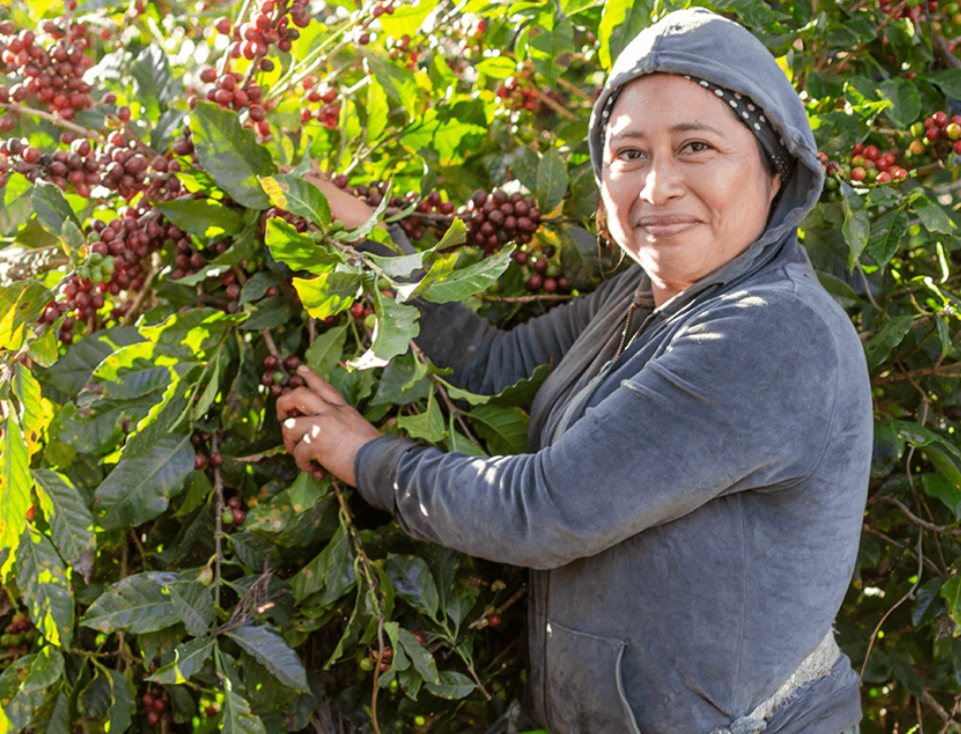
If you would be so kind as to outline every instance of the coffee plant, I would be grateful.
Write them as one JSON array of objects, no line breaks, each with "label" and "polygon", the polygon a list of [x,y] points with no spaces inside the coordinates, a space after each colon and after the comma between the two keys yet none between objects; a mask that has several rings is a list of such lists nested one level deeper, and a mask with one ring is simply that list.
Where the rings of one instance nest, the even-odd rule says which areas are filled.
[{"label": "coffee plant", "polygon": [[[438,0],[267,0],[172,2],[168,0],[29,0],[0,7],[0,620],[0,732],[473,732],[496,734],[524,729],[525,572],[410,539],[320,468],[300,473],[283,450],[274,400],[301,383],[300,363],[319,371],[379,429],[480,456],[524,452],[528,407],[545,369],[494,397],[458,390],[416,347],[418,302],[463,302],[505,329],[593,288],[624,266],[623,258],[596,234],[597,195],[585,139],[592,100],[617,54],[643,26],[686,3],[613,0],[508,3]],[[961,732],[961,290],[961,180],[961,8],[939,0],[791,2],[719,0],[712,6],[755,31],[781,63],[808,108],[828,178],[824,194],[800,232],[824,285],[844,305],[861,335],[872,376],[876,416],[875,454],[859,562],[838,621],[839,641],[863,676],[864,732]],[[350,194],[370,209],[355,223],[332,215],[331,197]]]}]

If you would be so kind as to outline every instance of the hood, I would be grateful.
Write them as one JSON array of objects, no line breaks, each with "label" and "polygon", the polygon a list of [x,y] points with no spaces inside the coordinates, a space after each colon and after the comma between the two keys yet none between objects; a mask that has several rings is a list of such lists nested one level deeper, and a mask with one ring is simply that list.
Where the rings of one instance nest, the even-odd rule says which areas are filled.
[{"label": "hood", "polygon": [[743,253],[671,301],[702,291],[707,285],[730,280],[747,272],[772,245],[795,235],[797,227],[818,201],[824,178],[823,168],[817,158],[817,146],[803,105],[792,85],[767,48],[750,32],[736,23],[703,8],[694,8],[671,13],[639,34],[618,57],[591,114],[589,142],[595,178],[600,182],[604,134],[601,113],[608,98],[614,90],[641,76],[654,73],[688,74],[751,97],[763,110],[797,163],[789,181],[783,181],[778,204],[760,238]]}]

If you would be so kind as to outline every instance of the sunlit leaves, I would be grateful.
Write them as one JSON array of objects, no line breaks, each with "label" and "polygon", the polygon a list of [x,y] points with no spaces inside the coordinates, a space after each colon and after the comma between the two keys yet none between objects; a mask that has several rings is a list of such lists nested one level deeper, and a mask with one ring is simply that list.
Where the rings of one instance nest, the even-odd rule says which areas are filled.
[{"label": "sunlit leaves", "polygon": [[33,476],[49,503],[49,511],[47,518],[50,525],[52,537],[62,558],[84,577],[89,578],[96,548],[93,526],[93,517],[78,490],[67,476],[45,469],[34,469]]},{"label": "sunlit leaves", "polygon": [[330,207],[323,193],[314,185],[302,178],[291,174],[282,174],[271,177],[260,177],[260,183],[272,204],[297,216],[303,217],[324,229],[330,225],[331,217]]},{"label": "sunlit leaves", "polygon": [[[15,550],[20,542],[20,538],[26,524],[26,513],[31,504],[30,491],[33,482],[30,473],[28,448],[16,416],[11,412],[2,423],[3,431],[0,441],[0,550],[5,549]],[[3,572],[5,577],[8,569],[4,567]]]},{"label": "sunlit leaves", "polygon": [[157,631],[186,620],[198,635],[203,629],[191,621],[191,615],[196,615],[210,624],[214,617],[213,601],[205,587],[198,581],[180,579],[175,573],[148,572],[129,576],[116,583],[103,593],[87,611],[81,622],[82,626],[94,628],[106,633],[123,629],[137,634]]},{"label": "sunlit leaves", "polygon": [[64,649],[69,648],[73,635],[74,605],[72,594],[69,569],[65,567],[51,542],[43,534],[29,526],[23,533],[17,555],[18,571],[17,582],[23,592],[34,623],[49,642]]},{"label": "sunlit leaves", "polygon": [[155,204],[156,208],[180,229],[205,238],[239,234],[243,227],[242,217],[237,210],[228,208],[211,200],[193,199],[177,199]]},{"label": "sunlit leaves", "polygon": [[191,114],[193,141],[196,153],[204,169],[224,191],[240,204],[255,209],[265,209],[269,204],[269,200],[256,177],[271,175],[276,171],[269,152],[257,143],[253,131],[243,128],[234,113],[208,101],[199,101]]},{"label": "sunlit leaves", "polygon": [[214,647],[213,639],[199,638],[188,642],[174,651],[174,660],[158,669],[149,679],[160,684],[181,684],[187,681],[196,673],[200,671],[204,663],[212,654]]},{"label": "sunlit leaves", "polygon": [[24,283],[15,283],[11,285],[0,285],[0,342],[7,350],[18,351],[27,340],[27,331],[30,326],[42,313],[46,305],[53,299],[52,294],[46,287],[35,281],[28,281]]},{"label": "sunlit leaves", "polygon": [[44,229],[55,236],[60,236],[65,222],[70,221],[78,228],[80,223],[59,187],[54,184],[39,179],[34,186],[31,201],[39,222]]},{"label": "sunlit leaves", "polygon": [[354,272],[335,271],[323,274],[311,279],[293,278],[293,284],[299,295],[304,307],[313,318],[323,319],[347,309],[353,302],[362,281],[362,276]]},{"label": "sunlit leaves", "polygon": [[640,30],[650,24],[651,6],[646,2],[633,2],[629,0],[605,0],[598,33],[598,38],[600,43],[599,60],[604,70],[610,70],[615,59]]}]

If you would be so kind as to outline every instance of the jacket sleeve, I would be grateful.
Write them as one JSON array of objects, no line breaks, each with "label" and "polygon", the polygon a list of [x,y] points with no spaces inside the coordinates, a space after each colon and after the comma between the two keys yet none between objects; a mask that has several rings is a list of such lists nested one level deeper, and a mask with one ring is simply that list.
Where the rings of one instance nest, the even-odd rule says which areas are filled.
[{"label": "jacket sleeve", "polygon": [[359,491],[368,502],[394,513],[408,534],[492,560],[536,568],[556,567],[600,552],[641,531],[690,513],[715,497],[746,489],[774,490],[799,483],[814,470],[827,445],[838,388],[838,350],[833,333],[817,315],[792,296],[790,305],[767,314],[740,302],[723,303],[682,328],[657,354],[572,425],[559,441],[537,453],[484,459],[422,446],[406,439],[388,436],[371,441],[359,452],[355,465]]},{"label": "jacket sleeve", "polygon": [[419,300],[421,331],[415,342],[436,365],[453,369],[454,373],[448,378],[454,384],[477,394],[495,394],[529,376],[540,365],[557,364],[600,309],[604,308],[619,279],[630,274],[626,272],[603,283],[597,290],[551,309],[547,314],[530,320],[508,331],[499,329],[467,307],[457,303],[434,304]]}]

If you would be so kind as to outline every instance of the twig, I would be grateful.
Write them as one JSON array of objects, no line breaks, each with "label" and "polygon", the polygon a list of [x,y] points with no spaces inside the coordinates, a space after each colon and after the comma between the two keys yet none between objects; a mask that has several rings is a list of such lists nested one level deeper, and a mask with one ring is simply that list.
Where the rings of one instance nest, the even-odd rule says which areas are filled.
[{"label": "twig", "polygon": [[931,376],[950,377],[961,377],[961,364],[950,364],[935,368],[927,368],[901,373],[891,375],[872,380],[872,384],[877,385],[881,385],[896,381],[909,380]]},{"label": "twig", "polygon": [[103,145],[107,143],[106,139],[101,136],[98,132],[85,128],[67,120],[57,115],[33,108],[27,107],[12,102],[10,103],[0,103],[0,108],[5,108],[16,112],[20,112],[36,116],[54,123],[59,126],[69,129],[86,137],[94,139]]},{"label": "twig", "polygon": [[[888,543],[896,547],[903,549],[907,547],[911,556],[918,558],[914,551],[910,549],[907,543],[902,544],[884,533],[873,528],[867,525],[863,525],[862,531],[876,536]],[[939,576],[944,573],[931,561],[924,556],[923,563],[934,573]]]},{"label": "twig", "polygon": [[150,290],[151,283],[157,271],[155,267],[151,266],[142,286],[124,320],[124,326],[131,326],[136,318],[140,307]]},{"label": "twig", "polygon": [[538,94],[537,99],[550,107],[565,118],[575,120],[580,118],[580,116],[573,113],[563,107],[556,101],[546,94],[545,94],[538,89]]},{"label": "twig", "polygon": [[480,298],[491,302],[512,303],[523,303],[549,301],[563,301],[575,298],[573,294],[551,294],[524,296],[508,297],[498,297],[481,294]]},{"label": "twig", "polygon": [[[223,530],[222,517],[225,505],[223,495],[222,477],[219,467],[214,467],[214,481],[216,522],[215,529],[215,568],[214,575],[215,597],[215,605],[220,606],[220,595],[222,554],[222,540]],[[215,432],[211,438],[211,445],[212,453],[217,453],[219,441],[218,436]]]},{"label": "twig", "polygon": [[917,554],[921,560],[915,583],[904,596],[895,603],[882,617],[871,636],[869,644],[859,676],[863,679],[864,674],[874,643],[883,624],[886,620],[902,603],[911,598],[921,582],[924,567],[923,560],[923,533],[919,531]]},{"label": "twig", "polygon": [[[479,442],[473,435],[467,426],[460,412],[456,407],[450,398],[443,384],[434,375],[430,373],[429,378],[434,386],[437,388],[446,406],[464,432],[467,439],[480,448],[482,448]],[[412,339],[410,343],[411,348],[415,355],[426,365],[427,359],[422,350],[421,350]]]},{"label": "twig", "polygon": [[880,502],[885,502],[897,506],[908,518],[912,522],[924,529],[932,532],[955,536],[961,536],[961,529],[951,529],[947,527],[932,524],[913,514],[901,501],[896,498],[888,496],[878,496],[868,501],[868,505]]},{"label": "twig", "polygon": [[565,79],[559,78],[558,80],[560,84],[587,101],[593,103],[592,97],[586,93],[577,86]]}]

